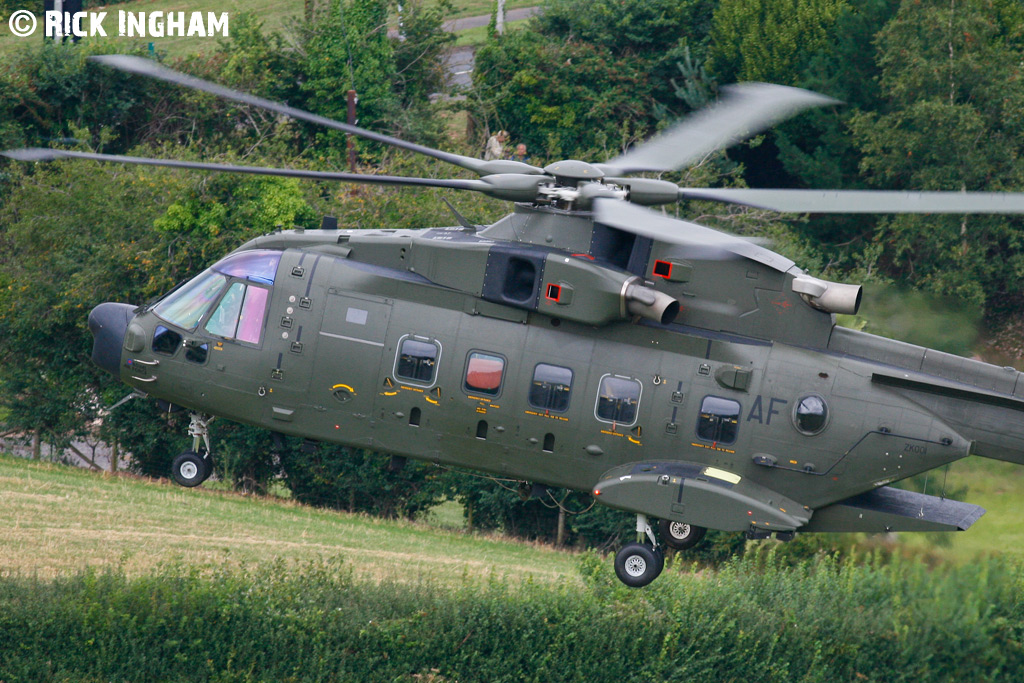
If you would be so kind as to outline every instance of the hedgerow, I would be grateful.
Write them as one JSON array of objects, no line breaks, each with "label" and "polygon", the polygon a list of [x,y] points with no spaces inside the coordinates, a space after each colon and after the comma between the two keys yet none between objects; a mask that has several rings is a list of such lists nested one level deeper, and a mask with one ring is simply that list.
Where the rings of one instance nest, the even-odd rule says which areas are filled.
[{"label": "hedgerow", "polygon": [[582,555],[579,574],[558,586],[483,581],[467,577],[447,583],[377,583],[357,581],[340,561],[208,572],[171,566],[147,577],[131,578],[120,571],[84,572],[55,579],[9,577],[0,581],[0,681],[21,681],[590,681],[786,681],[993,681],[1014,679],[1024,667],[1023,568],[1003,559],[987,559],[967,566],[930,568],[916,561],[870,558],[855,562],[823,556],[789,567],[768,553],[751,553],[714,571],[675,565],[645,590],[628,589],[617,582],[605,558]]}]

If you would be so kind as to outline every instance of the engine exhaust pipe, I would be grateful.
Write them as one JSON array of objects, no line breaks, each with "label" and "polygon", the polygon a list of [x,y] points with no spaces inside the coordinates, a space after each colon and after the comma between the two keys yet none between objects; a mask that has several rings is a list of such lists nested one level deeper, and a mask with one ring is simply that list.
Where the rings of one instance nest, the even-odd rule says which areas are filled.
[{"label": "engine exhaust pipe", "polygon": [[679,313],[680,305],[678,301],[664,293],[644,286],[627,282],[623,295],[626,310],[629,314],[653,320],[663,324],[671,323]]},{"label": "engine exhaust pipe", "polygon": [[863,291],[862,286],[830,282],[806,275],[800,275],[793,280],[792,290],[799,295],[812,306],[819,309],[830,313],[845,314],[856,314],[860,307]]}]

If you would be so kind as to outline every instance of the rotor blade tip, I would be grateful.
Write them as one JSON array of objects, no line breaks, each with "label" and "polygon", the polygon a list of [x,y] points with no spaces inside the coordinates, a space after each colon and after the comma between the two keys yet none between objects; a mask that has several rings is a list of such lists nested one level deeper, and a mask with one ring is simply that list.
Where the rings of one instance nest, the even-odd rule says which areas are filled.
[{"label": "rotor blade tip", "polygon": [[30,162],[35,161],[49,161],[63,156],[58,150],[53,150],[42,148],[20,148],[22,149],[7,150],[0,152],[0,155],[7,157],[14,160]]},{"label": "rotor blade tip", "polygon": [[125,57],[125,55],[117,54],[107,54],[105,55],[93,55],[86,58],[88,59],[86,60],[103,64],[107,64],[116,63],[120,58]]},{"label": "rotor blade tip", "polygon": [[155,73],[160,69],[160,65],[155,61],[134,55],[118,54],[109,54],[107,55],[96,55],[88,57],[88,59],[105,66],[123,71],[145,75]]}]

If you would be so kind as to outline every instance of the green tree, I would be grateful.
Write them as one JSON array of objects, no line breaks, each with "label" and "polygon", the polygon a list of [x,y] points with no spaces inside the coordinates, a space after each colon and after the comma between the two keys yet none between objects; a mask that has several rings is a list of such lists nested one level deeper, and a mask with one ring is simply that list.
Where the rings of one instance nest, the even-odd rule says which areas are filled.
[{"label": "green tree", "polygon": [[279,455],[286,483],[295,499],[307,504],[356,512],[364,512],[388,518],[412,519],[441,502],[444,492],[442,472],[430,465],[416,462],[400,463],[369,451],[325,444],[301,444],[290,439]]},{"label": "green tree", "polygon": [[441,28],[447,16],[455,11],[450,0],[442,0],[429,6],[421,0],[401,3],[399,39],[392,42],[395,66],[395,87],[403,109],[412,108],[419,113],[432,94],[443,91],[447,78],[443,57],[444,53],[456,40],[455,34]]},{"label": "green tree", "polygon": [[[839,42],[841,20],[860,13],[846,0],[723,0],[715,11],[711,28],[707,69],[719,83],[754,81],[812,88],[833,96],[832,82],[810,82],[807,72],[813,63],[830,59],[836,52]],[[801,180],[817,188],[836,179],[831,144],[842,141],[842,127],[833,112],[819,112],[812,125],[809,113],[788,124],[792,130],[791,135],[784,135],[785,126],[771,131],[751,144],[731,151],[729,155],[747,165],[746,179],[753,186],[785,187],[799,185]],[[829,144],[820,144],[821,139],[827,135]],[[831,177],[820,177],[822,171],[830,172]]]},{"label": "green tree", "polygon": [[807,60],[831,43],[834,35],[833,27],[841,13],[848,5],[847,0],[721,0],[714,14],[711,31],[710,68],[723,82],[742,81],[764,81],[793,85],[798,80]]},{"label": "green tree", "polygon": [[[970,0],[906,2],[877,38],[884,108],[881,113],[863,113],[853,118],[852,128],[863,156],[862,169],[874,186],[920,190],[1019,191],[1024,183],[1021,159],[1024,148],[1024,89],[1019,84],[1024,75],[1021,36],[1024,25],[1020,11],[1010,11],[1005,4]],[[981,216],[963,217],[898,216],[880,222],[876,239],[886,246],[886,264],[895,277],[995,308],[1018,305],[1024,268],[1024,246],[1020,219]]]},{"label": "green tree", "polygon": [[[302,69],[306,77],[303,87],[310,102],[316,102],[315,113],[342,121],[347,120],[347,91],[355,90],[359,98],[359,122],[362,127],[373,129],[391,119],[397,110],[398,102],[391,87],[395,79],[395,67],[392,47],[387,35],[387,3],[383,0],[332,0],[325,13],[305,25],[302,40],[304,55]],[[319,144],[339,154],[346,148],[345,135],[336,131],[322,131],[318,136]]]},{"label": "green tree", "polygon": [[664,103],[670,100],[670,80],[677,75],[677,64],[689,58],[700,64],[705,61],[712,16],[720,0],[654,0],[646,2],[631,2],[620,0],[548,0],[536,21],[539,32],[545,35],[593,45],[619,58],[636,58],[648,63],[646,68],[654,101]]},{"label": "green tree", "polygon": [[[42,434],[59,445],[86,431],[106,407],[127,394],[126,388],[90,363],[91,337],[86,325],[89,310],[102,301],[140,303],[163,293],[181,279],[191,277],[251,237],[271,231],[280,225],[312,227],[316,223],[297,180],[220,174],[210,177],[145,167],[123,167],[82,162],[57,162],[30,168],[11,164],[8,195],[0,210],[0,359],[7,368],[0,378],[0,402],[10,426]],[[129,427],[116,416],[104,421],[104,434],[136,455],[136,468],[145,472],[165,472],[171,458],[184,448],[153,450],[160,437],[132,427],[119,435],[117,426]]]},{"label": "green tree", "polygon": [[78,135],[87,135],[89,144],[104,144],[110,151],[121,152],[137,144],[146,130],[146,123],[152,114],[151,102],[160,89],[155,82],[132,77],[87,61],[88,56],[109,49],[99,43],[65,44],[46,41],[30,49],[21,50],[0,62],[0,144],[5,148],[29,145],[38,146]]},{"label": "green tree", "polygon": [[656,0],[640,4],[617,0],[550,0],[528,29],[493,39],[477,51],[473,91],[470,96],[473,115],[492,130],[507,128],[516,142],[524,142],[532,153],[538,156],[596,158],[614,156],[625,146],[650,133],[660,124],[666,102],[679,109],[671,79],[679,74],[677,64],[685,60],[689,50],[699,62],[703,59],[704,31],[715,3],[711,0]]},{"label": "green tree", "polygon": [[853,6],[844,6],[832,26],[828,42],[809,58],[791,84],[835,97],[843,103],[839,107],[810,110],[774,129],[773,134],[782,165],[802,186],[828,188],[857,188],[863,185],[860,175],[860,155],[848,130],[849,121],[858,112],[878,109],[881,99],[878,83],[880,72],[871,46],[875,36],[896,11],[900,0],[865,0]]},{"label": "green tree", "polygon": [[105,300],[143,301],[157,292],[151,288],[152,266],[147,257],[161,240],[149,227],[162,208],[168,205],[176,187],[175,175],[160,170],[141,172],[98,171],[94,164],[57,163],[30,169],[13,164],[6,169],[10,180],[5,202],[0,207],[0,356],[5,369],[0,375],[0,403],[11,426],[43,434],[45,439],[60,445],[87,430],[104,404],[112,404],[114,392],[124,395],[124,388],[112,389],[112,382],[90,362],[91,338],[86,325],[90,308]]},{"label": "green tree", "polygon": [[649,120],[647,114],[652,105],[651,88],[643,60],[616,57],[600,47],[576,41],[561,42],[539,33],[521,30],[479,49],[476,57],[474,98],[483,105],[477,116],[488,122],[491,129],[503,128],[510,131],[514,141],[525,143],[531,152],[551,158],[571,156],[615,155],[620,147],[646,131]]}]

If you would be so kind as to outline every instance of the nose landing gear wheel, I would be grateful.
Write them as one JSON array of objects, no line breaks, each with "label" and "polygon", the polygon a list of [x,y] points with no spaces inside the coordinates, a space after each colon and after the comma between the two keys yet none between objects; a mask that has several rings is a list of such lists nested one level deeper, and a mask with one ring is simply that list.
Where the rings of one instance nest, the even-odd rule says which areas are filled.
[{"label": "nose landing gear wheel", "polygon": [[175,458],[172,464],[172,477],[179,485],[187,487],[196,487],[212,474],[212,462],[207,453],[197,453],[193,451],[186,451]]},{"label": "nose landing gear wheel", "polygon": [[641,587],[650,583],[659,576],[664,567],[664,554],[658,549],[653,548],[649,545],[635,542],[626,545],[616,553],[615,564],[615,569],[617,577],[626,585],[632,587]]},{"label": "nose landing gear wheel", "polygon": [[676,550],[684,550],[696,546],[705,536],[707,529],[702,527],[681,522],[666,520],[662,519],[659,523],[660,536],[665,543]]}]

